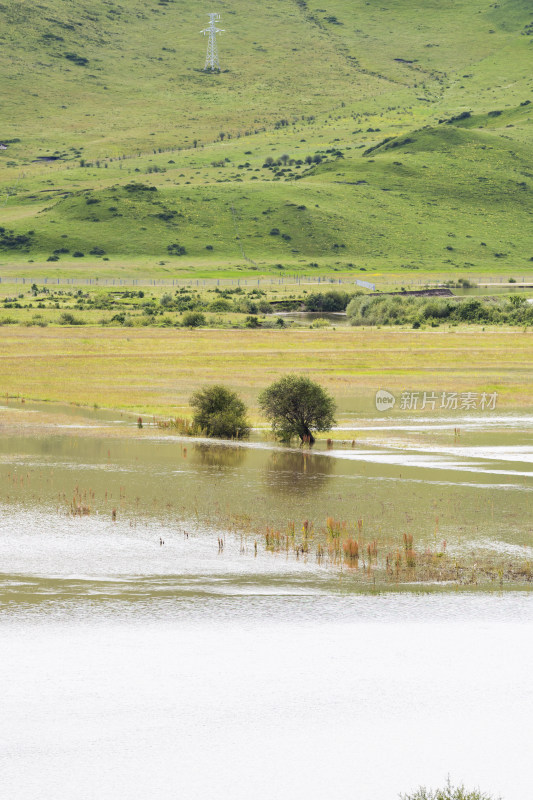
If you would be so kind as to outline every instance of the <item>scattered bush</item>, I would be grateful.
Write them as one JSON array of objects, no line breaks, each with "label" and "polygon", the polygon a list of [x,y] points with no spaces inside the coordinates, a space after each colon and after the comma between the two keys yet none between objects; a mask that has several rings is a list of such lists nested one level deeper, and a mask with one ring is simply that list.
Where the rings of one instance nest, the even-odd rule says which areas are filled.
[{"label": "scattered bush", "polygon": [[178,243],[172,243],[167,248],[168,253],[171,255],[181,256],[186,254],[186,248]]},{"label": "scattered bush", "polygon": [[33,231],[31,231],[26,234],[16,234],[12,231],[8,231],[4,228],[0,226],[0,249],[29,249],[32,242]]},{"label": "scattered bush", "polygon": [[209,311],[217,313],[222,313],[231,311],[233,308],[232,304],[227,300],[221,298],[211,302],[208,308]]},{"label": "scattered bush", "polygon": [[87,58],[80,56],[75,53],[70,52],[64,54],[65,58],[70,61],[80,66],[87,66],[89,62]]},{"label": "scattered bush", "polygon": [[174,301],[172,295],[169,293],[165,293],[161,296],[160,301],[160,305],[165,308],[167,308],[173,305]]},{"label": "scattered bush", "polygon": [[206,323],[206,318],[204,314],[200,312],[196,311],[187,311],[183,316],[182,322],[184,327],[188,327],[193,328],[204,326]]},{"label": "scattered bush", "polygon": [[78,325],[82,325],[86,323],[80,318],[75,317],[72,313],[68,312],[63,312],[60,316],[58,321],[60,325],[67,325],[71,326]]},{"label": "scattered bush", "polygon": [[193,424],[211,437],[224,438],[244,438],[248,436],[250,429],[246,416],[246,406],[236,393],[219,384],[203,389],[195,393],[189,401],[194,410]]},{"label": "scattered bush", "polygon": [[137,192],[158,192],[157,188],[155,186],[151,186],[136,182],[128,183],[124,187],[125,190],[130,193]]},{"label": "scattered bush", "polygon": [[313,329],[321,329],[330,327],[330,323],[331,324],[328,320],[323,318],[320,318],[313,321],[310,327]]},{"label": "scattered bush", "polygon": [[35,314],[30,320],[25,323],[26,327],[30,327],[37,326],[42,328],[47,327],[48,323],[44,320],[40,314]]}]

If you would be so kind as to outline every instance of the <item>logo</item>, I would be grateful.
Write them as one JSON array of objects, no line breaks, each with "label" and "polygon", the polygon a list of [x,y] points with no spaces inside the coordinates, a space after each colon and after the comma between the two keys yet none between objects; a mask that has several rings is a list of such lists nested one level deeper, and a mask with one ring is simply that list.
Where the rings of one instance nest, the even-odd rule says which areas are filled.
[{"label": "logo", "polygon": [[394,407],[396,400],[393,394],[383,389],[377,391],[375,398],[375,404],[378,411],[383,412],[391,410]]}]

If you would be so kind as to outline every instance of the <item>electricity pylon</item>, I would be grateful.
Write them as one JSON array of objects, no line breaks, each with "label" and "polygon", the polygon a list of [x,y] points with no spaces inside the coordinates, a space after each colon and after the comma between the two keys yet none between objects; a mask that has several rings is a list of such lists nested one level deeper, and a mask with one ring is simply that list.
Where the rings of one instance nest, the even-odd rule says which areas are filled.
[{"label": "electricity pylon", "polygon": [[219,13],[210,13],[209,15],[210,21],[209,26],[205,29],[201,31],[204,35],[209,35],[205,66],[204,71],[212,71],[220,70],[216,40],[216,34],[224,31],[216,27],[216,24],[220,18]]}]

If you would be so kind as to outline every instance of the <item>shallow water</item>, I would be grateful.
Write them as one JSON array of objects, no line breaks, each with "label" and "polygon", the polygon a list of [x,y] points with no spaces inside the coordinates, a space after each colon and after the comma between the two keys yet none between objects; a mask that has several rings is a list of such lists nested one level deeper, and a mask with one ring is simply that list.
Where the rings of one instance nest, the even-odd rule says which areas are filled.
[{"label": "shallow water", "polygon": [[0,743],[3,793],[21,800],[56,797],[95,798],[258,798],[305,799],[330,797],[390,800],[422,783],[443,785],[447,775],[471,785],[481,784],[509,800],[523,800],[530,794],[533,699],[531,680],[533,611],[527,595],[483,598],[476,596],[397,597],[249,595],[164,602],[147,599],[139,607],[117,602],[95,606],[89,600],[8,615],[0,627],[3,644],[0,677],[3,686]]},{"label": "shallow water", "polygon": [[[352,524],[361,519],[365,538],[399,543],[404,532],[410,532],[418,545],[433,545],[446,540],[448,548],[466,549],[482,539],[493,543],[495,552],[505,545],[531,548],[533,541],[530,514],[533,485],[533,417],[526,415],[367,418],[344,423],[345,442],[321,443],[312,452],[280,447],[258,435],[247,444],[222,444],[160,435],[145,429],[133,438],[106,438],[105,432],[116,420],[91,420],[93,435],[89,438],[76,437],[59,427],[38,435],[0,436],[0,522],[4,564],[25,573],[24,559],[28,559],[30,575],[38,562],[53,570],[58,535],[70,554],[83,547],[83,568],[91,573],[91,559],[107,565],[112,573],[130,571],[133,563],[151,563],[140,542],[158,548],[160,534],[173,546],[184,530],[198,537],[204,532],[217,556],[217,535],[233,528],[261,533],[268,525],[284,530],[292,521],[298,530],[306,519],[319,531],[329,516]],[[92,510],[87,519],[72,518],[68,513],[74,494]],[[125,525],[129,544],[119,556],[115,550]],[[126,418],[120,423],[133,429],[136,423]],[[111,525],[111,511],[115,508],[118,525]],[[69,562],[66,554],[60,554],[61,563]],[[24,532],[19,526],[24,513]]]},{"label": "shallow water", "polygon": [[[452,551],[503,553],[511,558],[533,556],[531,512],[533,420],[530,416],[442,417],[384,417],[345,423],[347,441],[309,453],[279,447],[258,435],[247,445],[223,445],[156,435],[146,428],[134,438],[106,438],[106,426],[135,426],[131,420],[96,411],[73,422],[95,426],[91,438],[75,437],[58,427],[36,434],[0,435],[0,718],[0,771],[5,797],[34,798],[237,798],[317,800],[327,797],[391,800],[422,783],[442,785],[448,776],[513,800],[529,797],[532,775],[530,753],[533,730],[533,599],[531,593],[478,594],[465,592],[364,594],[352,571],[324,565],[311,556],[265,552],[261,527],[313,520],[318,534],[326,516],[363,521],[364,536],[395,540],[406,530],[427,546],[446,538]],[[86,516],[69,513],[73,496],[91,508]]]}]

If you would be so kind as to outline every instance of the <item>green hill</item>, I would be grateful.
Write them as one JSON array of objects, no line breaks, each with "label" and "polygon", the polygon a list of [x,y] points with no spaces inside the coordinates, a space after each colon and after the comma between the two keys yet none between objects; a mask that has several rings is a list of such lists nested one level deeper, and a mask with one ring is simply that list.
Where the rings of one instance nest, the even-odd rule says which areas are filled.
[{"label": "green hill", "polygon": [[[504,271],[531,270],[533,190],[533,8],[524,0],[490,3],[479,0],[393,0],[381,8],[361,0],[278,0],[256,5],[234,0],[201,9],[182,0],[132,0],[124,5],[107,0],[22,2],[0,2],[0,75],[3,87],[0,144],[0,267],[3,274],[134,274],[217,275],[281,269],[331,271],[463,270]],[[203,73],[206,41],[200,33],[211,9],[221,13],[219,45],[222,71],[218,74]]]}]

